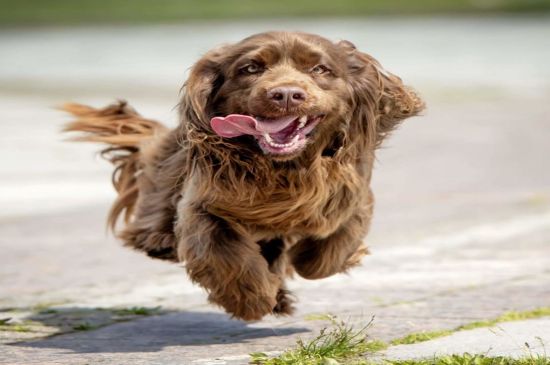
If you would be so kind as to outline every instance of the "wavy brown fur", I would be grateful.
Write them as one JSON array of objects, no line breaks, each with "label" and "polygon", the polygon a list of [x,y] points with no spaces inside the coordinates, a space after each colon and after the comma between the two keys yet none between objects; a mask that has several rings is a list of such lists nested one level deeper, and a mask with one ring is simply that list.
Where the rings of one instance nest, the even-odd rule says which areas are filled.
[{"label": "wavy brown fur", "polygon": [[[425,107],[422,100],[396,76],[388,72],[372,57],[359,51],[349,42],[334,43],[312,34],[272,32],[255,35],[240,42],[211,51],[195,64],[185,85],[180,107],[181,124],[169,133],[156,123],[136,136],[126,122],[135,121],[136,115],[113,107],[97,111],[80,106],[67,109],[74,113],[83,110],[88,119],[67,129],[88,132],[87,140],[112,143],[107,152],[116,152],[115,186],[121,194],[110,218],[111,225],[122,210],[130,218],[120,235],[126,245],[145,251],[151,256],[168,260],[184,262],[190,278],[208,291],[210,301],[222,306],[233,316],[247,320],[258,319],[267,314],[289,314],[293,311],[291,293],[285,288],[284,279],[294,273],[309,279],[323,278],[358,265],[362,256],[368,252],[363,242],[371,221],[374,199],[369,186],[376,149],[401,121],[417,114]],[[209,125],[211,117],[233,113],[266,116],[275,116],[287,113],[324,116],[303,150],[288,156],[276,156],[263,153],[253,137],[223,138],[214,134]],[[306,92],[307,100],[292,111],[281,111],[265,98],[266,91],[276,85],[298,85]],[[252,59],[266,67],[259,75],[244,75],[238,70]],[[306,71],[318,62],[326,62],[332,70],[319,76]],[[117,143],[135,138],[134,144]],[[162,129],[158,137],[148,138],[153,134]],[[103,129],[106,124],[114,128]]]},{"label": "wavy brown fur", "polygon": [[126,224],[130,220],[138,195],[138,190],[136,178],[136,173],[140,170],[139,159],[140,145],[149,140],[155,135],[167,131],[166,127],[155,121],[143,118],[123,100],[102,109],[95,109],[84,105],[73,103],[67,103],[60,108],[77,118],[63,127],[63,132],[77,132],[81,134],[70,139],[74,141],[97,142],[109,145],[101,151],[101,155],[116,167],[112,175],[112,183],[118,195],[109,212],[108,221],[109,226],[114,230],[119,217],[123,214]]}]

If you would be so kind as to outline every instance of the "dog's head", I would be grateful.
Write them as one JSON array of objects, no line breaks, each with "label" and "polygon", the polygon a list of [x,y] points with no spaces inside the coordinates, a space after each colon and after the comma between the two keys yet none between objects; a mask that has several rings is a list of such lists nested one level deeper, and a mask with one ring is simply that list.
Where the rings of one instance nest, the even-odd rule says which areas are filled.
[{"label": "dog's head", "polygon": [[358,51],[353,44],[347,41],[336,43],[315,35],[303,33],[271,32],[251,36],[236,44],[224,46],[209,52],[195,64],[186,83],[182,108],[188,122],[196,129],[208,134],[217,134],[225,138],[227,142],[243,148],[255,150],[276,160],[287,160],[297,157],[306,149],[320,152],[359,140],[374,146],[403,119],[417,114],[423,107],[423,103],[413,90],[403,85],[400,79],[384,70],[378,62],[368,55]]}]

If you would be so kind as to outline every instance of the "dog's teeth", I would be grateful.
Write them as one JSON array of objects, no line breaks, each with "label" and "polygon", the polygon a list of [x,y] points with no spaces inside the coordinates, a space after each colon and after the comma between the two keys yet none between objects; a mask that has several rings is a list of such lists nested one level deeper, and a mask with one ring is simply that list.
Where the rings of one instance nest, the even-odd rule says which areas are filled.
[{"label": "dog's teeth", "polygon": [[307,116],[302,116],[301,118],[300,116],[299,123],[298,127],[299,129],[304,127],[307,122]]},{"label": "dog's teeth", "polygon": [[268,133],[264,133],[263,135],[265,139],[265,140],[271,147],[278,148],[286,148],[294,146],[299,139],[299,134],[294,135],[291,141],[287,143],[283,144],[278,143],[274,142],[272,138]]}]

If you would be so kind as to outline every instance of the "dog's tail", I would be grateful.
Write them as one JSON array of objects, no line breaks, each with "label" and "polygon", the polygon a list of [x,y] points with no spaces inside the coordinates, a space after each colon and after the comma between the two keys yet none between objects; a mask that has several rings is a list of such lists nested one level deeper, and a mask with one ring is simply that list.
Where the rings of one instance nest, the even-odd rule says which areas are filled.
[{"label": "dog's tail", "polygon": [[109,226],[113,231],[119,218],[122,214],[126,223],[130,219],[138,197],[137,176],[140,171],[140,149],[143,144],[159,134],[167,132],[167,128],[158,122],[143,118],[123,100],[101,109],[96,109],[84,105],[72,103],[63,105],[61,109],[73,115],[76,119],[68,124],[63,128],[63,132],[77,132],[81,134],[70,139],[74,141],[97,142],[106,144],[108,146],[101,150],[101,155],[116,167],[112,175],[112,183],[118,195],[109,212],[108,221]]}]

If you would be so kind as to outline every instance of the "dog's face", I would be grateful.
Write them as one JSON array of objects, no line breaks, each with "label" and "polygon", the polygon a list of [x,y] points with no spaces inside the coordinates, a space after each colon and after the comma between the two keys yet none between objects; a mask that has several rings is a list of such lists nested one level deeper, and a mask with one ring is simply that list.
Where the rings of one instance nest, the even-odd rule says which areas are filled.
[{"label": "dog's face", "polygon": [[417,113],[422,107],[422,103],[411,90],[402,85],[400,79],[388,73],[371,57],[357,51],[350,42],[334,43],[319,36],[302,33],[270,32],[252,36],[234,45],[229,45],[210,52],[194,66],[186,86],[186,93],[182,104],[191,122],[196,124],[199,128],[216,133],[248,148],[252,147],[273,159],[284,160],[295,158],[307,147],[323,149],[338,132],[353,140],[355,134],[371,134],[370,139],[384,136],[399,120]]}]

